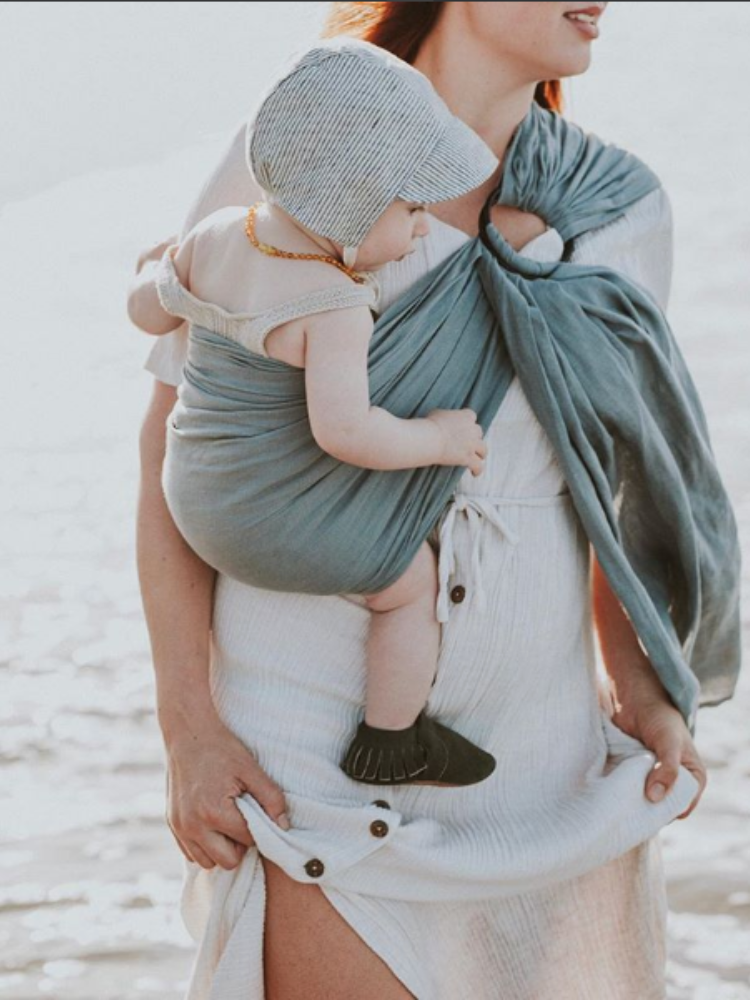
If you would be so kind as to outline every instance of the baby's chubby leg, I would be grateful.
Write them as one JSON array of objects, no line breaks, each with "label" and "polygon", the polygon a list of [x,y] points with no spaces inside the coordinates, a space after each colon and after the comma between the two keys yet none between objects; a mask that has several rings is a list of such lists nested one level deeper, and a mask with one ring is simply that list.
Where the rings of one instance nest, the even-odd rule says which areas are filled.
[{"label": "baby's chubby leg", "polygon": [[435,676],[440,645],[440,627],[435,614],[438,583],[437,558],[430,544],[425,541],[405,573],[393,584],[377,594],[366,595],[367,606],[373,612],[367,644],[367,694],[364,720],[369,725],[383,729],[404,729],[412,724],[425,704]]},{"label": "baby's chubby leg", "polygon": [[396,583],[376,594],[367,595],[364,600],[372,611],[367,650],[368,668],[365,712],[339,763],[343,771],[353,780],[384,786],[407,783],[456,787],[484,780],[495,770],[495,758],[462,735],[427,715],[425,709],[438,662],[441,626],[436,617],[438,583],[437,558],[426,541],[407,570]]}]

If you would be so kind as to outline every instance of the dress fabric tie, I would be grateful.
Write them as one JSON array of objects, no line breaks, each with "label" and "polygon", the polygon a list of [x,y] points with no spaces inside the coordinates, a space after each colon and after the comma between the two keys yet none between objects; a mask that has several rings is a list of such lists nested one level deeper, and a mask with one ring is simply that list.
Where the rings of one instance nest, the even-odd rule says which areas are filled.
[{"label": "dress fabric tie", "polygon": [[499,513],[498,501],[505,498],[499,498],[461,493],[457,493],[450,501],[440,528],[440,549],[438,570],[439,586],[436,610],[437,619],[441,623],[447,622],[449,615],[449,595],[448,590],[450,578],[455,571],[454,529],[458,514],[463,513],[467,516],[470,541],[470,583],[477,602],[477,608],[483,610],[486,606],[486,597],[482,583],[481,560],[481,516],[485,517],[513,545],[518,544],[518,536]]},{"label": "dress fabric tie", "polygon": [[436,606],[436,618],[442,625],[449,619],[449,582],[456,569],[454,533],[458,514],[465,514],[468,521],[470,555],[469,570],[469,584],[476,602],[474,607],[480,611],[486,610],[486,600],[481,561],[481,517],[486,518],[503,536],[511,545],[518,545],[520,541],[518,533],[508,525],[507,519],[500,513],[499,507],[548,506],[570,501],[571,495],[567,488],[561,492],[544,496],[514,497],[456,493],[449,502],[439,529],[439,555],[438,570],[439,588]]}]

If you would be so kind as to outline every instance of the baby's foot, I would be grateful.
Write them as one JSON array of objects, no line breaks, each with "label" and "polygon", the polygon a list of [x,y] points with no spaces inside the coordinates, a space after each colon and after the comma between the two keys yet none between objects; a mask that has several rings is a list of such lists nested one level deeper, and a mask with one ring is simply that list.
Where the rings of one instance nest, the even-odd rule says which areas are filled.
[{"label": "baby's foot", "polygon": [[423,710],[411,726],[400,730],[382,729],[370,726],[363,720],[359,724],[355,735],[340,763],[342,770],[352,779],[370,784],[391,785],[410,783],[455,787],[473,784],[482,781],[494,771],[496,764],[495,758],[459,734],[426,715]]}]

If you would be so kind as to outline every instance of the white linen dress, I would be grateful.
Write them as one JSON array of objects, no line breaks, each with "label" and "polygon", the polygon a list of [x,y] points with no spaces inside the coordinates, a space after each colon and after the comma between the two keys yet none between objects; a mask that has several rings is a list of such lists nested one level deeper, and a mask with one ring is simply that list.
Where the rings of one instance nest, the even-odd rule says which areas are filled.
[{"label": "white linen dress", "polygon": [[[683,767],[671,792],[657,805],[645,799],[644,783],[655,757],[611,723],[598,674],[590,595],[590,549],[550,444],[515,377],[486,436],[489,451],[483,476],[465,474],[432,539],[440,546],[441,599],[449,610],[428,711],[496,756],[497,768],[487,781],[463,788],[406,785],[382,788],[352,781],[337,764],[360,717],[365,693],[365,646],[370,616],[359,597],[286,594],[255,589],[220,575],[215,594],[211,688],[218,712],[286,793],[292,828],[283,832],[247,793],[236,800],[256,842],[233,872],[186,861],[181,914],[197,946],[188,1000],[262,1000],[265,885],[258,850],[299,881],[317,884],[347,921],[419,1000],[664,1000],[666,900],[658,831],[687,808],[697,791],[697,780]],[[617,267],[642,284],[666,307],[672,260],[670,204],[664,191],[653,192],[635,204],[623,217],[580,238],[572,260]],[[469,237],[435,218],[417,253],[379,272],[382,307]],[[223,204],[243,204],[240,134],[203,195],[204,215]],[[161,382],[178,384],[185,352],[185,327],[157,340],[145,365]],[[564,247],[557,231],[549,229],[521,251],[538,259],[558,259]]]}]

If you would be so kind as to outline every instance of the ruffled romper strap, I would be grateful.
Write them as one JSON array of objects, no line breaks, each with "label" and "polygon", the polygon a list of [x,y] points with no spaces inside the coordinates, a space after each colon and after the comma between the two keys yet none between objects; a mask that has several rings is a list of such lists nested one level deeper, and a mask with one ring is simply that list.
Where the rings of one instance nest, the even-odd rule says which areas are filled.
[{"label": "ruffled romper strap", "polygon": [[326,288],[310,292],[258,313],[232,313],[215,304],[197,298],[181,282],[175,268],[173,257],[178,248],[176,243],[166,249],[157,268],[155,281],[157,293],[162,306],[167,312],[228,338],[257,354],[268,357],[265,347],[265,337],[275,328],[297,318],[334,309],[348,308],[363,305],[375,311],[378,301],[378,285],[374,275],[367,275],[366,283]]}]

